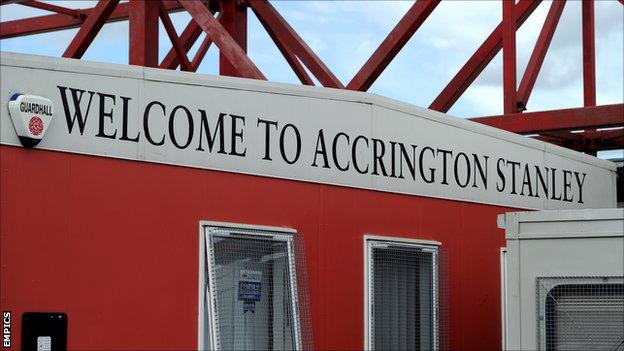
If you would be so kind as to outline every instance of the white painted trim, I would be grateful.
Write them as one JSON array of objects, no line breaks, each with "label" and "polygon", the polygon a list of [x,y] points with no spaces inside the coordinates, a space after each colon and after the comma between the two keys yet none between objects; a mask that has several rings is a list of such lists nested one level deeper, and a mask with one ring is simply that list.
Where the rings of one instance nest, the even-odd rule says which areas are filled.
[{"label": "white painted trim", "polygon": [[507,247],[500,247],[500,270],[501,292],[501,335],[502,339],[501,350],[508,350],[507,341],[508,330],[507,327],[507,260]]},{"label": "white painted trim", "polygon": [[302,350],[301,326],[300,313],[300,306],[298,298],[299,297],[298,292],[296,265],[296,261],[293,238],[292,237],[286,240],[287,244],[289,258],[288,265],[291,294],[291,306],[293,314],[293,324],[295,343],[295,350]]},{"label": "white painted trim", "polygon": [[[438,247],[441,246],[441,242],[429,240],[424,240],[409,238],[388,236],[382,235],[366,234],[363,236],[364,262],[364,309],[364,350],[372,350],[370,335],[371,337],[370,322],[371,318],[370,311],[370,278],[370,251],[372,247],[369,243],[377,242],[380,243],[385,243],[393,245],[403,245],[411,247],[417,247],[435,249],[433,260],[432,272],[435,278],[432,281],[432,286],[434,286],[434,294],[439,294],[437,283],[439,277],[438,268],[435,261],[438,253]],[[435,351],[439,346],[439,342],[437,339],[439,336],[439,331],[433,330],[434,340],[433,344]],[[439,326],[438,318],[434,311],[433,321],[434,326]],[[433,306],[435,310],[438,306]]]},{"label": "white painted trim", "polygon": [[[504,227],[506,240],[534,240],[564,238],[586,238],[619,237],[624,236],[624,231],[621,224],[624,219],[624,208],[614,208],[612,209],[594,209],[560,210],[521,212],[509,212],[498,217],[499,228]],[[587,223],[593,223],[590,228]]]},{"label": "white painted trim", "polygon": [[[198,287],[198,350],[206,350],[207,340],[211,336],[206,334],[206,308],[211,308],[211,306],[206,304],[208,296],[206,287],[208,282],[206,273],[207,267],[206,234],[205,229],[207,227],[254,230],[269,231],[281,233],[295,233],[295,229],[259,225],[241,224],[227,222],[209,221],[204,220],[199,222],[198,259],[198,277],[199,275]],[[212,340],[209,340],[211,345],[214,347]]]},{"label": "white painted trim", "polygon": [[439,321],[438,308],[440,304],[439,293],[439,278],[438,253],[437,246],[431,253],[432,257],[432,296],[433,296],[432,300],[438,302],[435,304],[432,303],[432,323],[433,327],[432,334],[433,335],[432,350],[439,350]]},{"label": "white painted trim", "polygon": [[[207,268],[208,276],[208,283],[205,288],[206,300],[206,305],[208,312],[208,316],[210,319],[210,325],[209,342],[211,350],[219,350],[219,344],[218,335],[214,331],[216,328],[216,319],[214,313],[212,309],[213,307],[212,303],[213,301],[212,292],[214,289],[214,284],[215,278],[212,274],[213,270]],[[206,230],[207,227],[204,227],[203,230],[205,239],[206,247],[206,257],[205,255],[206,263],[206,268],[213,260],[213,256],[210,250],[207,249],[209,244],[208,238],[208,234]]]},{"label": "white painted trim", "polygon": [[364,240],[374,240],[387,242],[400,243],[414,244],[418,245],[431,246],[441,246],[441,242],[437,241],[429,240],[425,240],[410,238],[401,237],[393,236],[389,236],[373,234],[364,234]]},{"label": "white painted trim", "polygon": [[367,235],[364,235],[363,238],[364,266],[364,278],[363,280],[364,284],[363,288],[364,296],[364,336],[364,350],[371,350],[371,347],[369,337],[369,328],[370,330],[369,322],[370,318],[369,303],[370,288],[369,281],[369,274],[370,276],[369,267],[369,253],[368,240]]},{"label": "white painted trim", "polygon": [[601,220],[615,220],[624,218],[624,208],[612,208],[608,209],[588,209],[566,210],[545,210],[539,211],[517,212],[519,222],[552,222],[590,220],[594,221]]},{"label": "white painted trim", "polygon": [[[198,350],[204,350],[207,341],[206,330],[206,319],[210,317],[210,332],[208,337],[211,350],[218,350],[220,345],[217,339],[212,337],[215,333],[217,323],[215,315],[212,310],[212,299],[211,292],[214,288],[214,278],[211,274],[208,261],[212,261],[212,251],[207,249],[209,243],[208,238],[210,234],[208,230],[213,229],[231,232],[242,232],[251,236],[269,236],[276,240],[286,242],[288,251],[288,268],[290,279],[291,298],[293,313],[293,324],[296,350],[301,350],[302,346],[300,317],[296,274],[295,263],[294,239],[293,234],[297,233],[296,229],[272,226],[201,220],[199,224],[199,268],[198,329]],[[205,275],[208,270],[208,277]]]},{"label": "white painted trim", "polygon": [[624,236],[624,232],[604,231],[606,232],[589,232],[573,233],[575,232],[559,233],[546,232],[532,233],[528,234],[520,233],[518,239],[538,239],[536,240],[548,239],[565,238],[570,239],[593,238],[599,238],[620,237]]},{"label": "white painted trim", "polygon": [[215,227],[232,229],[247,230],[251,230],[266,231],[282,233],[288,233],[293,234],[298,232],[295,229],[286,227],[269,226],[265,225],[247,224],[243,224],[230,222],[212,221],[203,220],[199,222],[201,227]]},{"label": "white painted trim", "polygon": [[204,226],[200,221],[199,226],[199,239],[198,241],[199,247],[198,251],[199,255],[199,267],[198,274],[199,278],[198,285],[198,306],[197,304],[198,312],[198,350],[206,350],[205,333],[206,327],[205,320],[206,316],[205,312],[206,292],[205,288],[207,283],[206,270],[206,242],[205,237]]}]

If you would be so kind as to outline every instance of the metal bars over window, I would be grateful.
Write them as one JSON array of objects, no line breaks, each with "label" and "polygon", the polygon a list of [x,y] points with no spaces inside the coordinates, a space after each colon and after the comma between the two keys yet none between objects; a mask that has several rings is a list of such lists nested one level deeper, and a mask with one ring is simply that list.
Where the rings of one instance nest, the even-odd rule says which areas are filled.
[{"label": "metal bars over window", "polygon": [[367,292],[367,313],[366,348],[380,350],[438,350],[444,348],[445,332],[446,327],[440,329],[441,321],[447,320],[442,308],[440,291],[447,292],[440,279],[445,280],[445,270],[440,268],[440,249],[435,245],[423,245],[412,242],[377,239],[366,239]]},{"label": "metal bars over window", "polygon": [[539,346],[541,350],[597,350],[624,351],[624,277],[562,277],[560,278],[538,278],[536,284],[538,331]]},{"label": "metal bars over window", "polygon": [[312,339],[309,315],[307,284],[303,246],[302,241],[296,233],[265,230],[243,229],[223,227],[205,227],[207,273],[206,302],[210,348],[216,350],[300,350],[312,348]]}]

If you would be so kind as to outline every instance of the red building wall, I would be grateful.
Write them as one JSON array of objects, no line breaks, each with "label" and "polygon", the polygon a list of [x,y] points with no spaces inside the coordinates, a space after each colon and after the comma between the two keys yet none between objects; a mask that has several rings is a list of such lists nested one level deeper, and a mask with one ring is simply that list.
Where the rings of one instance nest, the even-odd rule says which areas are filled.
[{"label": "red building wall", "polygon": [[0,181],[1,309],[13,312],[13,345],[19,348],[21,315],[25,311],[55,311],[68,313],[68,349],[197,349],[198,254],[199,220],[205,220],[292,227],[305,237],[315,347],[319,349],[357,349],[363,347],[363,234],[375,234],[441,241],[449,253],[450,343],[452,349],[500,349],[500,309],[499,248],[505,245],[504,232],[496,228],[496,215],[514,209],[491,206],[212,171],[6,146],[0,146]]}]

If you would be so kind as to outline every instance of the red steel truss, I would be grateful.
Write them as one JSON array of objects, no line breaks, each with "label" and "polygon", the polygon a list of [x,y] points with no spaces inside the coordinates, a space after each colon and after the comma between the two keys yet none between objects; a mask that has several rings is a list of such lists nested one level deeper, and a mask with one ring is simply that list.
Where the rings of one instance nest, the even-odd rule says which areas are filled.
[{"label": "red steel truss", "polygon": [[[302,83],[308,85],[315,85],[310,73],[325,87],[365,91],[370,87],[438,5],[441,0],[417,0],[401,19],[352,79],[345,86],[330,70],[272,5],[268,0],[131,0],[124,2],[117,0],[100,0],[94,8],[74,9],[35,0],[0,0],[0,5],[15,3],[52,12],[52,14],[4,22],[0,22],[0,39],[10,38],[72,28],[80,28],[62,56],[80,59],[105,23],[129,20],[129,64],[195,72],[211,45],[216,44],[220,54],[220,74],[224,75],[266,80],[264,75],[247,55],[247,13],[250,8]],[[503,19],[428,107],[446,113],[501,49],[503,52],[503,65],[504,115],[474,118],[472,120],[595,155],[597,151],[624,148],[624,130],[616,128],[624,126],[624,104],[596,106],[594,8],[594,0],[582,0],[583,87],[584,107],[534,112],[524,112],[567,0],[553,1],[521,80],[516,84],[516,32],[539,5],[542,0],[503,0]],[[173,46],[162,62],[158,62],[158,35],[159,21],[163,25]],[[179,11],[187,11],[192,18],[182,33],[177,33],[168,14]],[[188,52],[203,32],[207,34],[193,58],[188,58]]]}]

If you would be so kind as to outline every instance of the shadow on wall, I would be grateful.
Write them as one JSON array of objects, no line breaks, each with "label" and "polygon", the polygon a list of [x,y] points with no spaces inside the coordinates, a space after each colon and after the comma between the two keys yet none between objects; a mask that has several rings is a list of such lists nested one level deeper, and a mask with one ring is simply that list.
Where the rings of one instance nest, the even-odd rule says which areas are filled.
[{"label": "shadow on wall", "polygon": [[612,159],[611,161],[617,165],[616,178],[616,189],[617,207],[622,208],[624,207],[624,157],[619,159]]}]

